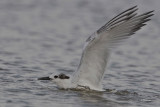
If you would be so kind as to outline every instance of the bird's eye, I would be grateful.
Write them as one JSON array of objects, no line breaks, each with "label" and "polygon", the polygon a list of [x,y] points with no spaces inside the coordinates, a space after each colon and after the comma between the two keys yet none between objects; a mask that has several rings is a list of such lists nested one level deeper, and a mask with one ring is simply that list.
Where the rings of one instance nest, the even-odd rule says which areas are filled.
[{"label": "bird's eye", "polygon": [[58,78],[57,74],[56,76],[55,74],[54,78]]}]

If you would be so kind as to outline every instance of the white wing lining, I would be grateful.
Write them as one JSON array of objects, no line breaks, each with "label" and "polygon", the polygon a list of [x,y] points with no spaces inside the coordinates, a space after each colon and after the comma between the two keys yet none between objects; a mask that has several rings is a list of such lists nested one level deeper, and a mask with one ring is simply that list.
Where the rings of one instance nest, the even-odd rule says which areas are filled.
[{"label": "white wing lining", "polygon": [[135,6],[121,13],[112,19],[98,30],[92,35],[88,38],[86,42],[87,42],[83,51],[80,63],[78,68],[74,75],[73,80],[73,82],[77,82],[78,85],[88,86],[94,88],[101,88],[101,81],[103,77],[107,63],[110,52],[110,49],[117,45],[117,43],[118,43],[125,39],[129,37],[133,34],[143,26],[147,24],[144,23],[148,21],[151,19],[147,19],[153,15],[152,12],[154,11],[150,11],[140,15],[136,15],[138,14],[134,12],[138,11],[137,6]]}]

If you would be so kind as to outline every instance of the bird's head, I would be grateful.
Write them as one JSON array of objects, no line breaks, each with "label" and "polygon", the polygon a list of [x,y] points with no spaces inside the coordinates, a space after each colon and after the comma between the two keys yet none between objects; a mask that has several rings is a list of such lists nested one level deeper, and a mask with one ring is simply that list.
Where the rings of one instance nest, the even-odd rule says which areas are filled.
[{"label": "bird's head", "polygon": [[62,73],[58,74],[55,74],[55,73],[51,75],[46,77],[41,77],[37,79],[40,80],[50,80],[56,84],[59,88],[64,88],[62,89],[69,88],[70,88],[71,84],[71,81],[70,76],[68,76]]}]

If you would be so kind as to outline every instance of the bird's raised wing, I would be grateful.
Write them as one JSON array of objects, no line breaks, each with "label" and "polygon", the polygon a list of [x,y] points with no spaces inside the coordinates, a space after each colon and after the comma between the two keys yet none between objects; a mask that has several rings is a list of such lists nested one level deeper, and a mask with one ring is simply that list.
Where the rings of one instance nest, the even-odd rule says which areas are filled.
[{"label": "bird's raised wing", "polygon": [[147,24],[144,23],[150,20],[149,17],[150,17],[154,14],[151,13],[154,11],[150,11],[140,15],[136,15],[138,14],[134,12],[138,11],[137,6],[135,6],[121,13],[112,19],[98,30],[92,35],[87,39],[86,44],[84,48],[79,66],[73,77],[73,81],[78,83],[80,85],[94,87],[100,87],[100,83],[103,77],[104,72],[108,61],[108,58],[110,54],[110,50],[119,43],[123,40],[129,37],[133,34],[143,26]]}]

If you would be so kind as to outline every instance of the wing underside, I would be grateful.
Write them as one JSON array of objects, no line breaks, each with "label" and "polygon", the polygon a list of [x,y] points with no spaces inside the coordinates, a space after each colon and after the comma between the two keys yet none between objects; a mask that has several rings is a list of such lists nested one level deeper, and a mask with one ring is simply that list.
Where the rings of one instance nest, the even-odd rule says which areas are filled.
[{"label": "wing underside", "polygon": [[123,40],[129,37],[133,34],[143,26],[147,24],[144,23],[150,20],[149,17],[150,17],[154,14],[151,13],[154,11],[150,11],[140,15],[137,15],[136,11],[138,10],[136,5],[133,7],[121,13],[112,19],[98,30],[92,35],[88,38],[86,42],[87,42],[83,51],[80,63],[78,68],[74,75],[73,81],[76,82],[80,85],[84,85],[89,86],[94,88],[97,87],[101,87],[100,84],[101,80],[102,80],[105,69],[107,64],[111,49],[115,47],[119,43]]}]

